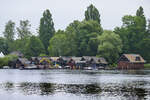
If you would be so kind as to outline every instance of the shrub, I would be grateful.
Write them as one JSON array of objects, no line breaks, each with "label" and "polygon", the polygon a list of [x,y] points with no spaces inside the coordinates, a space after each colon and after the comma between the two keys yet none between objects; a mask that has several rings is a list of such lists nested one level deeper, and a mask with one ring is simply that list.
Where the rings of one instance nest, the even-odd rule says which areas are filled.
[{"label": "shrub", "polygon": [[8,63],[11,61],[13,61],[17,59],[19,57],[15,55],[8,55],[2,58],[0,58],[0,68],[4,66],[8,66]]},{"label": "shrub", "polygon": [[46,57],[48,55],[45,54],[41,54],[38,56],[42,57]]},{"label": "shrub", "polygon": [[144,64],[144,68],[150,68],[150,64]]}]

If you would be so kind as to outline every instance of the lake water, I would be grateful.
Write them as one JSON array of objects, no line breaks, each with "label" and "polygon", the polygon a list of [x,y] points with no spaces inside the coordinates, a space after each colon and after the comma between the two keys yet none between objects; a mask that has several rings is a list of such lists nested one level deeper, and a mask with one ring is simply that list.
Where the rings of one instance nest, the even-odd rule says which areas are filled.
[{"label": "lake water", "polygon": [[84,71],[86,70],[21,70],[13,69],[15,70],[10,69],[6,70],[1,69],[0,72],[0,100],[150,100],[150,70],[146,70],[136,71],[133,70],[129,71],[108,71],[100,70],[102,71],[97,70],[97,71],[90,70]]}]

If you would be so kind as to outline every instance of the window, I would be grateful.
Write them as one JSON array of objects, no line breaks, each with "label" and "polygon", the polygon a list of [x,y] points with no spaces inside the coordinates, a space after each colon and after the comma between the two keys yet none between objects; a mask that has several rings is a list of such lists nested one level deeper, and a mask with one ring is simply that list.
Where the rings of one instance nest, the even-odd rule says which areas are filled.
[{"label": "window", "polygon": [[140,57],[138,55],[135,60],[137,61],[141,61]]}]

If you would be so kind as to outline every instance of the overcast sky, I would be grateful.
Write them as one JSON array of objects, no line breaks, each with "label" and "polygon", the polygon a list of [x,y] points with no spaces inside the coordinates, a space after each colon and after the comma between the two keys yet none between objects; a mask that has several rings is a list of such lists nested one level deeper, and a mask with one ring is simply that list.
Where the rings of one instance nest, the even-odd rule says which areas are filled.
[{"label": "overcast sky", "polygon": [[24,20],[28,19],[30,22],[32,26],[31,32],[36,33],[36,29],[37,29],[39,25],[40,19],[44,10],[49,9],[52,14],[52,16],[55,26],[56,30],[61,29],[65,29],[68,24],[72,22],[74,21],[72,20],[80,20],[80,21],[84,19],[84,13],[88,6],[91,4],[95,5],[98,10],[99,10],[101,17],[101,23],[103,28],[106,29],[112,29],[117,26],[121,26],[121,18],[125,15],[129,14],[131,15],[135,15],[137,9],[141,6],[144,8],[145,15],[147,19],[149,18],[150,20],[150,0],[0,0],[0,37],[4,29],[5,24],[9,21],[7,20],[11,20],[14,21],[17,25],[15,26],[18,26],[19,22],[19,20]]}]

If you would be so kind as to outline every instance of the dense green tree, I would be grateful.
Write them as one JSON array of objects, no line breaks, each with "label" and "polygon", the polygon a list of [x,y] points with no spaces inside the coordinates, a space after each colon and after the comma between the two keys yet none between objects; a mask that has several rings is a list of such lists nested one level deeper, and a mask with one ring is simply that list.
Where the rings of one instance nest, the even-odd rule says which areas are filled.
[{"label": "dense green tree", "polygon": [[13,45],[15,47],[14,50],[15,51],[19,51],[23,53],[24,55],[25,53],[25,49],[26,49],[25,45],[27,44],[29,40],[32,35],[31,30],[30,32],[31,25],[29,21],[27,20],[22,20],[20,21],[20,25],[21,26],[17,27],[17,33],[19,38],[16,40],[15,41]]},{"label": "dense green tree", "polygon": [[150,52],[149,54],[150,50],[150,37],[146,37],[148,38],[144,38],[140,43],[140,47],[139,51],[140,53],[144,58],[147,62],[147,63],[150,62]]},{"label": "dense green tree", "polygon": [[23,39],[16,39],[13,44],[13,46],[14,48],[15,46],[14,51],[19,51],[24,54],[25,54],[25,49],[26,49],[25,45],[28,43],[30,38],[27,37]]},{"label": "dense green tree", "polygon": [[136,16],[145,17],[144,14],[144,12],[143,7],[140,6],[136,13]]},{"label": "dense green tree", "polygon": [[31,26],[28,20],[23,20],[25,21],[21,20],[20,22],[20,26],[18,27],[17,28],[17,33],[19,38],[22,39],[29,37],[32,35],[30,31]]},{"label": "dense green tree", "polygon": [[33,56],[36,57],[40,55],[41,54],[45,54],[45,50],[43,45],[41,41],[38,37],[34,36],[32,36],[26,46],[25,51],[25,55],[28,59],[29,58]]},{"label": "dense green tree", "polygon": [[129,50],[129,44],[128,37],[129,39],[128,35],[128,32],[126,30],[128,29],[121,27],[122,28],[116,27],[114,32],[119,35],[122,41],[123,46],[122,49],[122,53],[131,53]]},{"label": "dense green tree", "polygon": [[43,16],[40,20],[39,35],[40,40],[41,40],[44,45],[46,52],[49,45],[49,41],[53,36],[55,32],[54,25],[52,18],[52,16],[49,10],[45,10],[47,11],[44,11]]},{"label": "dense green tree", "polygon": [[75,43],[74,40],[69,36],[71,35],[68,35],[63,31],[58,30],[60,31],[56,32],[56,34],[52,37],[50,41],[50,45],[48,49],[49,50],[49,54],[52,56],[75,56],[77,51],[76,48],[77,48]]},{"label": "dense green tree", "polygon": [[3,33],[6,40],[5,42],[8,46],[8,47],[7,50],[8,48],[7,53],[8,53],[12,52],[15,47],[13,47],[14,38],[15,34],[15,23],[10,20],[10,21],[7,22],[9,23],[6,23],[4,32]]},{"label": "dense green tree", "polygon": [[8,44],[5,38],[0,37],[0,52],[3,52],[4,54],[8,54]]},{"label": "dense green tree", "polygon": [[103,28],[102,30],[100,23],[99,25],[96,21],[90,20],[89,21],[85,21],[79,22],[80,21],[75,21],[68,26],[66,30],[66,33],[70,35],[71,33],[72,35],[72,39],[73,37],[75,41],[78,48],[77,49],[78,51],[77,56],[84,56],[88,55],[86,56],[92,55],[92,56],[96,55],[97,47],[98,45],[96,41],[97,35],[99,35],[103,32]]},{"label": "dense green tree", "polygon": [[85,12],[85,20],[88,20],[86,21],[91,20],[97,21],[100,25],[100,20],[101,22],[100,17],[100,16],[99,12],[97,8],[91,4],[87,9]]},{"label": "dense green tree", "polygon": [[79,56],[85,56],[83,55],[88,56],[90,56],[88,55],[94,56],[96,55],[96,51],[91,51],[93,50],[97,50],[97,46],[99,45],[95,44],[90,45],[92,44],[90,43],[95,43],[97,42],[92,42],[92,39],[95,39],[96,40],[97,35],[100,35],[103,31],[103,30],[100,25],[100,23],[99,25],[96,21],[90,20],[88,21],[84,21],[80,24],[79,25],[79,33],[80,35],[78,37],[79,39],[78,42],[79,40],[78,49],[79,50],[78,53]]},{"label": "dense green tree", "polygon": [[9,19],[8,23],[6,23],[4,32],[3,33],[5,38],[9,41],[13,41],[14,40],[15,30],[15,23],[10,20]]},{"label": "dense green tree", "polygon": [[119,35],[114,33],[114,32],[106,30],[107,31],[102,32],[104,33],[98,37],[99,42],[98,49],[98,56],[101,56],[105,58],[110,64],[115,63],[116,63],[116,62],[119,57],[119,55],[122,51],[122,43],[121,39]]},{"label": "dense green tree", "polygon": [[147,37],[148,35],[146,31],[146,22],[144,14],[143,9],[141,6],[137,11],[137,12],[136,16],[127,15],[122,18],[123,24],[121,28],[115,28],[115,31],[114,32],[120,35],[121,38],[123,42],[123,53],[140,53],[139,51],[141,47],[140,48],[140,43],[143,39]]}]

